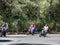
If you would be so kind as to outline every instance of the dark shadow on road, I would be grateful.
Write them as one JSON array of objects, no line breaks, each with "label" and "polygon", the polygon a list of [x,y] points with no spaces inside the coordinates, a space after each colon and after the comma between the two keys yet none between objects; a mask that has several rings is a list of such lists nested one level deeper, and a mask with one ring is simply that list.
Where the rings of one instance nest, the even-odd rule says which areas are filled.
[{"label": "dark shadow on road", "polygon": [[9,44],[12,45],[51,45],[49,44]]},{"label": "dark shadow on road", "polygon": [[11,40],[0,40],[0,42],[11,42]]}]

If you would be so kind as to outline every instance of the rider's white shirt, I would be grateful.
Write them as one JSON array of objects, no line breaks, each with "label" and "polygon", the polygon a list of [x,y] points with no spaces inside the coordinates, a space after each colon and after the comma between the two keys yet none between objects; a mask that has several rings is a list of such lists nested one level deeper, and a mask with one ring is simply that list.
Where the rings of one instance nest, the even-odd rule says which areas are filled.
[{"label": "rider's white shirt", "polygon": [[48,30],[48,26],[44,26],[44,30]]}]

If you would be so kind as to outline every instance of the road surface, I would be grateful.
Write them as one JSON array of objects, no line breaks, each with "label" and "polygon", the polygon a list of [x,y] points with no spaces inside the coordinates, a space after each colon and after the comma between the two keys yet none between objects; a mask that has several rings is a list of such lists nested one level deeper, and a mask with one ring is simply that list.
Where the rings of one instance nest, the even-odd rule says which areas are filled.
[{"label": "road surface", "polygon": [[60,34],[47,34],[47,37],[39,37],[39,34],[34,34],[36,35],[31,36],[33,35],[7,35],[7,37],[0,37],[0,45],[60,45]]}]

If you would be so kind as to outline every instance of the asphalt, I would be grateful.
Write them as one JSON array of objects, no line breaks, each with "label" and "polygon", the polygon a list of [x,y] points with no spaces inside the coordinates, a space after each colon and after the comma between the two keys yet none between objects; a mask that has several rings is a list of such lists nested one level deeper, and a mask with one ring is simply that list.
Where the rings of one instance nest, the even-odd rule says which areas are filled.
[{"label": "asphalt", "polygon": [[60,34],[47,34],[47,36],[45,37],[39,37],[39,34],[31,35],[21,34],[19,35],[8,35],[5,37],[0,37],[0,45],[60,45]]}]

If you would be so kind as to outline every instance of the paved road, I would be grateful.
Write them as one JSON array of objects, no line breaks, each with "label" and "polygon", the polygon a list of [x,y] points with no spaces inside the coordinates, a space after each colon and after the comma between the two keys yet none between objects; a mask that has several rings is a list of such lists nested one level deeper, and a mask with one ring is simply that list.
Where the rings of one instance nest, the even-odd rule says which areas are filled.
[{"label": "paved road", "polygon": [[[24,45],[29,45],[33,44],[33,45],[37,44],[42,45],[60,45],[60,34],[48,34],[47,37],[39,37],[39,35],[37,34],[33,35],[34,36],[30,35],[7,35],[7,37],[0,37],[0,45],[13,45],[18,44],[19,45],[19,44],[21,45],[26,44]],[[3,40],[4,40],[4,41],[3,42]]]}]

